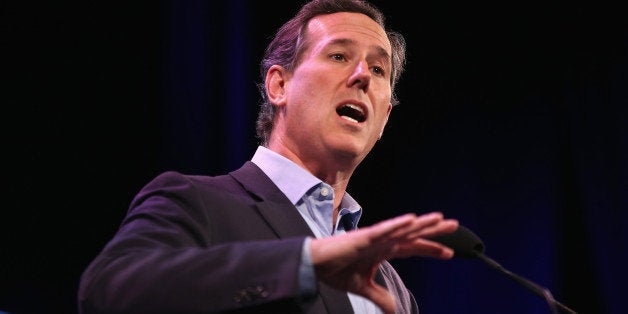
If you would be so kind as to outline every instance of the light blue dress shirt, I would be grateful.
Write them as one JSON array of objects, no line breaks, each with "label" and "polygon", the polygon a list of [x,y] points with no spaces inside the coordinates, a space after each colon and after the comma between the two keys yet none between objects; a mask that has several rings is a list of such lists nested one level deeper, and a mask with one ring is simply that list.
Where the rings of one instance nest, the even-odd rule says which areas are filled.
[{"label": "light blue dress shirt", "polygon": [[[251,161],[257,165],[275,184],[295,206],[317,238],[321,238],[344,233],[349,230],[356,228],[362,212],[361,207],[346,191],[341,201],[337,222],[333,225],[334,195],[333,188],[290,160],[260,145],[256,151]],[[316,290],[315,275],[310,256],[309,243],[309,238],[304,243],[300,273],[300,283],[303,293],[310,294]],[[366,298],[352,293],[347,293],[355,313],[378,314],[383,313],[376,305]]]}]

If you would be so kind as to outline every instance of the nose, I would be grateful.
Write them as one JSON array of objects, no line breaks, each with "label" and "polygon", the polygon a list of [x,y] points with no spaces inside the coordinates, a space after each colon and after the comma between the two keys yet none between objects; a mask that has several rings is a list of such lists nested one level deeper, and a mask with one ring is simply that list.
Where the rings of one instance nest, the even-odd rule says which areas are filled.
[{"label": "nose", "polygon": [[351,86],[356,86],[363,90],[364,92],[368,92],[368,88],[371,78],[371,74],[369,70],[367,62],[361,61],[356,66],[353,72],[349,78],[348,85]]}]

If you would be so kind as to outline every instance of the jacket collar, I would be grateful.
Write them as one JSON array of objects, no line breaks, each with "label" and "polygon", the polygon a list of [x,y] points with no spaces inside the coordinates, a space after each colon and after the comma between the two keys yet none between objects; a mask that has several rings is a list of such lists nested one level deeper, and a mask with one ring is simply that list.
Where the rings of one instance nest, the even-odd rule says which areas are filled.
[{"label": "jacket collar", "polygon": [[308,236],[315,237],[307,224],[303,219],[291,202],[263,172],[260,168],[251,161],[247,161],[242,167],[230,173],[231,176],[242,185],[244,189],[252,195],[256,206],[260,213],[280,238],[300,236]]}]

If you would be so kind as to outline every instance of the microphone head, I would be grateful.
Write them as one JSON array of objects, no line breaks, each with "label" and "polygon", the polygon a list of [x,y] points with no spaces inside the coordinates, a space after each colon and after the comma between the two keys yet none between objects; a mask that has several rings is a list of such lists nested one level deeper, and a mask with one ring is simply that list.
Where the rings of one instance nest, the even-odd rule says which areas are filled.
[{"label": "microphone head", "polygon": [[484,253],[484,245],[480,238],[469,229],[461,225],[459,225],[458,229],[452,233],[438,236],[430,239],[432,240],[448,246],[454,250],[454,257],[469,258],[474,258]]}]

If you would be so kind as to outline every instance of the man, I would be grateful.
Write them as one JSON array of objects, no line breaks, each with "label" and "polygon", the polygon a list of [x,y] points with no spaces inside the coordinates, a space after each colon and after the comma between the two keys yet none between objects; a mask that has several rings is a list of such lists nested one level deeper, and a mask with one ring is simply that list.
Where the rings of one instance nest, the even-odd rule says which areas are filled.
[{"label": "man", "polygon": [[304,5],[294,18],[284,24],[268,47],[261,65],[263,104],[257,124],[261,144],[251,161],[229,174],[214,177],[185,175],[174,172],[164,173],[146,185],[134,199],[118,232],[83,273],[79,289],[79,309],[81,313],[384,313],[418,313],[416,301],[387,260],[400,257],[422,256],[446,259],[454,256],[451,249],[428,239],[433,236],[453,232],[459,223],[436,212],[422,215],[407,214],[357,230],[361,207],[346,191],[351,175],[381,136],[395,100],[393,91],[405,61],[405,43],[400,35],[386,30],[382,13],[367,3],[355,0],[315,0]]}]

